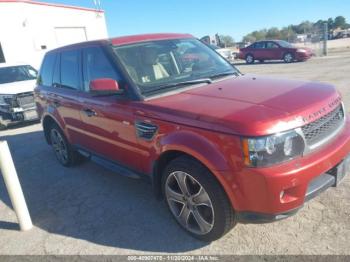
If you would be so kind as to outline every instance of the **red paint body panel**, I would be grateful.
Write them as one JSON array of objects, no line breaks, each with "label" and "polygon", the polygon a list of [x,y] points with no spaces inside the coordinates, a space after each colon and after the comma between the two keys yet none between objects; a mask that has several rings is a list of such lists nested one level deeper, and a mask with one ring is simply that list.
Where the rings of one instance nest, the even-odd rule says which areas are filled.
[{"label": "red paint body panel", "polygon": [[[200,84],[185,88],[176,93],[141,100],[121,99],[112,96],[104,97],[94,97],[89,93],[57,88],[38,86],[35,91],[38,111],[42,118],[51,117],[61,126],[71,144],[83,146],[97,154],[122,164],[136,171],[153,176],[154,165],[163,154],[170,151],[178,151],[193,156],[207,167],[222,185],[234,208],[238,211],[245,211],[272,214],[288,211],[303,205],[307,186],[311,180],[329,170],[343,160],[350,151],[350,120],[346,122],[345,127],[329,142],[313,152],[285,163],[263,168],[249,168],[244,164],[241,142],[242,137],[262,136],[296,128],[318,119],[327,114],[341,102],[340,96],[333,86],[320,83],[275,79],[267,77],[247,75],[243,76],[222,78],[210,84]],[[191,35],[167,34],[125,37],[112,39],[112,43],[118,45],[129,44],[142,41],[184,38]],[[135,121],[151,123],[159,128],[152,140],[142,139],[136,135]],[[282,203],[279,196],[282,190],[288,191],[291,195],[288,201]],[[84,114],[85,109],[93,109],[96,114],[93,118]]]},{"label": "red paint body panel", "polygon": [[[146,105],[154,108],[154,114],[162,114],[166,113],[169,115],[160,117],[165,117],[169,119],[181,117],[180,121],[184,124],[215,130],[226,133],[237,134],[248,136],[254,136],[265,135],[302,126],[308,122],[302,121],[302,116],[306,116],[328,104],[339,99],[339,95],[331,85],[291,80],[280,80],[273,78],[258,76],[251,76],[247,75],[236,78],[232,78],[186,91],[176,94],[147,101]],[[318,118],[329,112],[326,109]],[[317,95],[314,93],[317,88]]]}]

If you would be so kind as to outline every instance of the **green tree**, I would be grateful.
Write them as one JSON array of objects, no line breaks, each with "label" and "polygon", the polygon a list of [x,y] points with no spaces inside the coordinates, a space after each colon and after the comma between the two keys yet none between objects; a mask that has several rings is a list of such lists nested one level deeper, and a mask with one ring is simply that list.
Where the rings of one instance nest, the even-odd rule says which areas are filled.
[{"label": "green tree", "polygon": [[277,27],[273,27],[269,29],[268,30],[266,34],[266,39],[279,39],[281,38],[281,34],[280,30]]},{"label": "green tree", "polygon": [[334,25],[334,29],[338,28],[345,29],[346,25],[347,25],[345,17],[341,16],[337,16],[334,20],[333,27]]},{"label": "green tree", "polygon": [[333,18],[329,18],[327,21],[328,25],[328,30],[331,30],[335,29],[334,26],[334,22]]},{"label": "green tree", "polygon": [[228,35],[220,35],[220,39],[222,43],[223,43],[225,47],[230,47],[234,46],[235,42],[232,36]]},{"label": "green tree", "polygon": [[242,42],[248,43],[252,43],[256,41],[256,38],[251,34],[247,34],[249,35],[244,36],[242,40]]}]

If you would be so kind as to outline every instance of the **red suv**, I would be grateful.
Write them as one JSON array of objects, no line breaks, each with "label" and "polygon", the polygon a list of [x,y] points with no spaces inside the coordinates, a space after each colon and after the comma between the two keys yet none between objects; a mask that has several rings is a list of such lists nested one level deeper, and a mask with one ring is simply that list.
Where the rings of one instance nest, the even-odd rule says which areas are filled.
[{"label": "red suv", "polygon": [[332,85],[318,83],[275,79],[266,77],[243,75],[216,52],[189,34],[154,34],[118,38],[77,44],[60,48],[47,53],[42,64],[35,93],[38,113],[41,117],[46,140],[52,146],[58,160],[64,166],[72,166],[83,156],[93,160],[119,173],[133,178],[148,177],[152,182],[156,195],[164,197],[171,212],[178,223],[193,236],[206,241],[218,239],[232,228],[237,222],[248,223],[260,223],[283,219],[295,213],[307,201],[326,188],[337,185],[349,170],[350,134],[350,121],[346,118],[344,106],[336,89]]},{"label": "red suv", "polygon": [[246,63],[251,64],[255,62],[255,60],[260,60],[258,61],[263,62],[266,60],[282,60],[287,63],[290,63],[294,61],[304,61],[312,57],[314,53],[311,49],[307,48],[297,48],[293,46],[289,43],[285,41],[279,40],[269,40],[267,41],[262,41],[256,42],[245,48],[240,49],[238,57],[246,61]]}]

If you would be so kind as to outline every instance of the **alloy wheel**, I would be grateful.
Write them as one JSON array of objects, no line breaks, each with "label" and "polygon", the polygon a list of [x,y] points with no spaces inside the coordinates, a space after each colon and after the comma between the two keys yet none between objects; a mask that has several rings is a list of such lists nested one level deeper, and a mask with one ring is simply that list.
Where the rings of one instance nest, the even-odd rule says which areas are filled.
[{"label": "alloy wheel", "polygon": [[285,62],[289,63],[292,62],[293,58],[292,54],[288,53],[289,54],[286,54],[284,58]]},{"label": "alloy wheel", "polygon": [[211,199],[202,185],[190,175],[182,171],[175,171],[170,174],[167,179],[165,185],[165,193],[167,201],[171,211],[179,223],[186,229],[194,234],[203,235],[209,233],[212,229],[214,225],[214,211]]},{"label": "alloy wheel", "polygon": [[51,140],[52,146],[55,152],[56,156],[61,163],[66,164],[68,161],[68,151],[67,146],[60,132],[55,129],[52,129],[50,133]]}]

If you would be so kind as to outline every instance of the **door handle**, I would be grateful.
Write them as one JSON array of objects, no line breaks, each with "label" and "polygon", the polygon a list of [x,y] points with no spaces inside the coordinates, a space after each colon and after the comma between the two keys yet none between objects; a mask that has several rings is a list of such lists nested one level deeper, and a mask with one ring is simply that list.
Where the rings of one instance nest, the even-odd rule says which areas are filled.
[{"label": "door handle", "polygon": [[84,112],[86,116],[87,114],[88,117],[97,116],[97,115],[96,111],[95,111],[91,109],[83,109],[82,112],[83,110],[83,114]]}]

